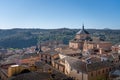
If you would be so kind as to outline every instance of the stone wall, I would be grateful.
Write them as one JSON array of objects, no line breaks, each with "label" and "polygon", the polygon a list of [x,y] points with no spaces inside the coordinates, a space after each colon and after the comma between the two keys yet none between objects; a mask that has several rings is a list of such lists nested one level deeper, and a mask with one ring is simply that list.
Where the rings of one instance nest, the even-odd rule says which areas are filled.
[{"label": "stone wall", "polygon": [[73,77],[77,80],[88,80],[88,74],[78,71],[77,71],[73,69],[73,71],[72,69],[69,75],[71,77]]},{"label": "stone wall", "polygon": [[108,78],[108,76],[110,69],[111,68],[107,67],[105,68],[101,68],[101,69],[90,72],[88,72],[88,80],[107,80]]}]

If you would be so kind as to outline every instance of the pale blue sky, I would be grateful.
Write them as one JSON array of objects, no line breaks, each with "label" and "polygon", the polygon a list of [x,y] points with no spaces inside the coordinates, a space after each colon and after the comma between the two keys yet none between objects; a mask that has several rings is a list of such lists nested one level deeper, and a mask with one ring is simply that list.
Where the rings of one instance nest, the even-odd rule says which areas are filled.
[{"label": "pale blue sky", "polygon": [[83,23],[84,23],[86,28],[94,28],[98,29],[107,28],[116,29],[120,29],[120,0],[0,0],[0,29],[4,29],[19,28],[40,28],[44,29],[64,28],[62,27],[69,28],[81,28],[82,24]]}]

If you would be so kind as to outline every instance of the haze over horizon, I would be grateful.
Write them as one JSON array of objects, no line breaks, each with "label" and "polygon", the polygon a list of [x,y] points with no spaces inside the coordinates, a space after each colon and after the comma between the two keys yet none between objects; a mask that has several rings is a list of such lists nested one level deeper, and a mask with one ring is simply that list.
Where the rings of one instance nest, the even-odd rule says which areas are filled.
[{"label": "haze over horizon", "polygon": [[81,27],[83,23],[85,24],[85,28],[90,29],[102,29],[106,28],[115,29],[120,29],[120,0],[0,0],[0,29],[4,29],[21,28],[33,28],[48,29],[67,28],[77,29],[81,29]]}]

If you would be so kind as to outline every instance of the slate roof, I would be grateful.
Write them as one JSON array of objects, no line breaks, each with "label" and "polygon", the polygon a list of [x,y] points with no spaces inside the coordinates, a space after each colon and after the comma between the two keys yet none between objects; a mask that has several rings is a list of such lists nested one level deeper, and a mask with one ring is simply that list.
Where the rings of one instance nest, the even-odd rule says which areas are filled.
[{"label": "slate roof", "polygon": [[110,76],[114,76],[119,77],[120,75],[120,70],[118,69],[110,72]]},{"label": "slate roof", "polygon": [[76,33],[77,34],[89,34],[89,32],[84,29],[84,25],[83,25],[81,30]]}]

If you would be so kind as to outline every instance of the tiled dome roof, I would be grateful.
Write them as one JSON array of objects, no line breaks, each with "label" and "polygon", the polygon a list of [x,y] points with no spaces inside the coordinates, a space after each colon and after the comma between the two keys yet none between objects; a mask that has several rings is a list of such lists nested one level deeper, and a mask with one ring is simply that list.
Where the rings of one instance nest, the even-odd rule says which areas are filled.
[{"label": "tiled dome roof", "polygon": [[75,34],[89,34],[89,32],[84,29],[84,25],[83,25],[81,30]]}]

